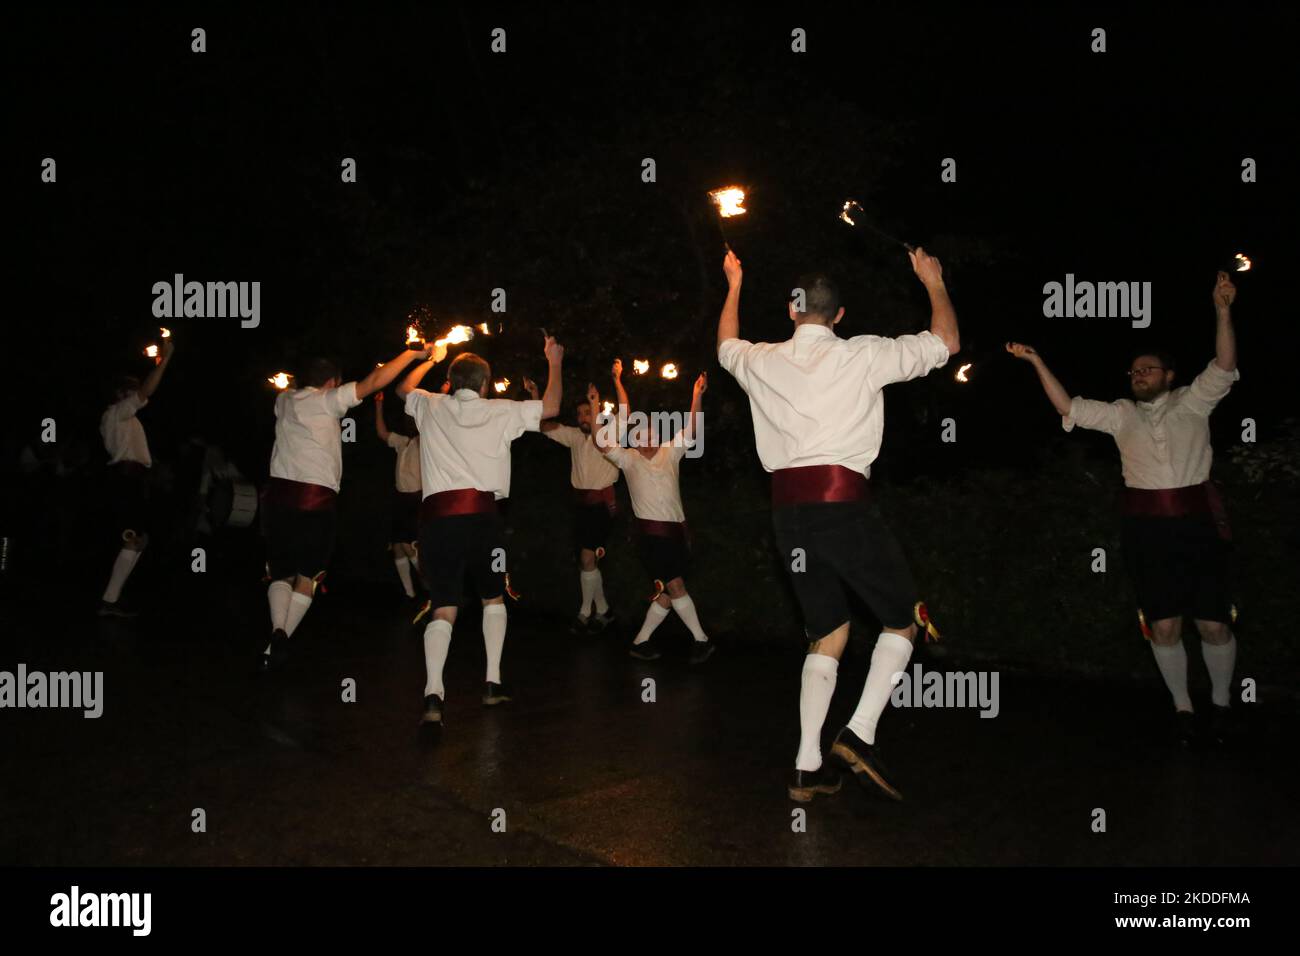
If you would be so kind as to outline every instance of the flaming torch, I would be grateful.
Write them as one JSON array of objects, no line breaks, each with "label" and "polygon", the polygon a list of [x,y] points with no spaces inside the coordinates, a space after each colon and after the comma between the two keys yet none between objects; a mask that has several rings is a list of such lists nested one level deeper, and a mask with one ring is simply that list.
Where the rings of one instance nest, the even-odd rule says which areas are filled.
[{"label": "flaming torch", "polygon": [[673,363],[667,363],[661,367],[661,377],[665,379],[675,379],[678,377],[679,373],[677,366]]},{"label": "flaming torch", "polygon": [[1252,267],[1252,262],[1247,256],[1241,253],[1237,253],[1233,258],[1231,271],[1236,272],[1244,272],[1249,271]]},{"label": "flaming torch", "polygon": [[970,381],[967,375],[968,371],[972,368],[973,363],[965,363],[956,372],[954,377],[957,382],[962,383],[966,383]]},{"label": "flaming torch", "polygon": [[494,389],[499,394],[505,393],[511,384],[510,380],[508,378],[499,380],[494,383]]},{"label": "flaming torch", "polygon": [[277,389],[282,391],[289,387],[293,377],[286,372],[280,371],[266,380]]},{"label": "flaming torch", "polygon": [[710,191],[708,195],[717,208],[719,215],[719,228],[727,250],[731,251],[725,228],[723,224],[724,220],[746,214],[748,210],[744,209],[745,193],[743,187],[731,186]]},{"label": "flaming torch", "polygon": [[159,356],[159,347],[155,344],[149,344],[144,350],[145,356],[149,358],[154,359],[156,363],[160,361]]},{"label": "flaming torch", "polygon": [[452,344],[461,344],[470,341],[473,337],[473,330],[470,326],[464,325],[456,325],[443,337],[436,340],[434,344],[438,346],[444,346]]},{"label": "flaming torch", "polygon": [[424,348],[424,338],[417,324],[412,323],[407,326],[406,335],[406,345],[409,350],[420,350]]},{"label": "flaming torch", "polygon": [[484,335],[491,335],[488,323],[484,322],[479,324],[478,328],[480,332]]},{"label": "flaming torch", "polygon": [[637,375],[642,375],[649,371],[650,364],[648,360],[638,359],[634,359],[633,362],[634,373]]},{"label": "flaming torch", "polygon": [[170,329],[165,328],[160,328],[161,337],[165,339],[171,337]]},{"label": "flaming torch", "polygon": [[892,243],[902,246],[909,252],[915,251],[913,245],[885,232],[872,224],[865,216],[865,212],[861,204],[855,200],[850,198],[844,202],[838,218],[855,229],[860,225],[864,226],[881,237]]}]

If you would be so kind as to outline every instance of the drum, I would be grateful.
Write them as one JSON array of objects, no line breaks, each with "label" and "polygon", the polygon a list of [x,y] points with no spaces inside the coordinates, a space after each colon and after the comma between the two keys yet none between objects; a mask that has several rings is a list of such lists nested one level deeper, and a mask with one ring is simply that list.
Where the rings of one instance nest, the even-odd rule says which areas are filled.
[{"label": "drum", "polygon": [[216,481],[209,495],[208,504],[208,515],[213,527],[247,528],[253,524],[258,508],[258,495],[256,487],[250,482],[237,478]]}]

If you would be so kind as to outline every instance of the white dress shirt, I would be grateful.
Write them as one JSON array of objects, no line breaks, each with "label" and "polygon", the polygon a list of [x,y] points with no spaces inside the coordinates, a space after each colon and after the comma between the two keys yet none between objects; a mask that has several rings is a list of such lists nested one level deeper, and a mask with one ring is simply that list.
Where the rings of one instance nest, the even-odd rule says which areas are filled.
[{"label": "white dress shirt", "polygon": [[680,432],[671,443],[659,446],[654,456],[647,458],[634,448],[612,447],[604,455],[625,474],[633,511],[637,518],[670,522],[682,522],[686,521],[679,488],[679,469],[689,444]]},{"label": "white dress shirt", "polygon": [[107,408],[101,417],[100,430],[111,465],[126,461],[136,462],[150,468],[152,461],[144,429],[136,414],[149,400],[140,398],[139,393],[134,391]]},{"label": "white dress shirt", "polygon": [[839,465],[867,476],[880,448],[884,426],[883,387],[922,376],[946,363],[949,353],[941,338],[928,332],[891,338],[865,335],[842,340],[830,327],[814,323],[797,325],[792,339],[778,343],[751,343],[737,338],[722,342],[718,350],[719,363],[733,375],[750,398],[758,456],[766,471],[818,465]]},{"label": "white dress shirt", "polygon": [[338,491],[341,483],[342,463],[340,420],[349,409],[359,404],[355,382],[349,382],[337,388],[325,390],[313,387],[285,390],[278,395],[275,403],[276,423],[276,436],[269,472],[272,477],[323,486]]},{"label": "white dress shirt", "polygon": [[470,389],[461,389],[449,395],[414,388],[406,397],[405,409],[415,420],[420,432],[421,474],[424,497],[446,491],[471,488],[493,493],[498,500],[509,496],[511,476],[511,442],[527,431],[539,431],[543,402],[537,400],[519,401],[483,398]]},{"label": "white dress shirt", "polygon": [[397,432],[390,432],[387,441],[388,446],[396,451],[395,485],[397,491],[402,493],[421,492],[422,488],[419,441],[418,437],[412,438]]},{"label": "white dress shirt", "polygon": [[576,427],[559,425],[543,432],[549,438],[569,448],[571,453],[571,484],[576,490],[600,490],[615,484],[620,471],[596,446],[591,436]]},{"label": "white dress shirt", "polygon": [[1062,426],[1068,433],[1075,425],[1111,434],[1119,449],[1125,486],[1137,489],[1169,489],[1199,484],[1209,479],[1212,460],[1208,416],[1240,377],[1239,370],[1225,371],[1212,361],[1190,385],[1167,391],[1150,403],[1123,399],[1108,403],[1076,397],[1071,400],[1070,414],[1062,418]]}]

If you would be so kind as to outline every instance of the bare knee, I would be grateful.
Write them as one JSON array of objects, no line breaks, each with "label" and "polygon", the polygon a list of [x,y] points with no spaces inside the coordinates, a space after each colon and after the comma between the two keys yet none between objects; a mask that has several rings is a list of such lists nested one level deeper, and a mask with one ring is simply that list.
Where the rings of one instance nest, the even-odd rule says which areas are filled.
[{"label": "bare knee", "polygon": [[1161,646],[1171,646],[1178,643],[1181,639],[1181,632],[1182,622],[1181,618],[1168,618],[1152,622],[1150,626],[1152,643]]},{"label": "bare knee", "polygon": [[881,626],[883,632],[897,635],[903,637],[909,641],[914,642],[917,632],[917,625],[913,623],[902,629]]},{"label": "bare knee", "polygon": [[314,589],[314,582],[312,578],[306,577],[301,575],[297,575],[294,582],[293,588],[296,593],[308,596],[312,596]]},{"label": "bare knee", "polygon": [[1229,626],[1225,623],[1214,621],[1196,620],[1196,626],[1204,643],[1215,645],[1224,645],[1230,642],[1233,636]]},{"label": "bare knee", "polygon": [[596,569],[597,565],[595,552],[588,549],[581,549],[579,557],[580,569],[584,571],[591,571]]},{"label": "bare knee", "polygon": [[678,577],[671,580],[666,586],[666,591],[671,599],[678,599],[686,596],[687,593],[683,578]]}]

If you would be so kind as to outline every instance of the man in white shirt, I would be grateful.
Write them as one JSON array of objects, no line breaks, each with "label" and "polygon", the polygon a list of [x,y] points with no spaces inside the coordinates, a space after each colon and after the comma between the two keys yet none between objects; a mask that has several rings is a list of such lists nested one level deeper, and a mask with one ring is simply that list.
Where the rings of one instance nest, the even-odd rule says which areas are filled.
[{"label": "man in white shirt", "polygon": [[418,511],[422,493],[418,431],[413,435],[407,433],[416,429],[409,416],[403,415],[403,424],[396,430],[389,430],[384,413],[384,391],[375,392],[376,431],[380,439],[396,452],[395,485],[391,518],[390,551],[406,597],[413,598],[415,593],[412,577],[412,566],[418,574]]},{"label": "man in white shirt", "polygon": [[426,671],[423,723],[441,724],[445,697],[443,672],[467,572],[482,603],[482,628],[487,660],[484,705],[493,706],[510,700],[499,675],[508,618],[504,601],[507,566],[504,525],[496,502],[509,496],[511,476],[511,443],[526,431],[538,432],[542,420],[560,413],[563,347],[548,335],[544,348],[550,372],[542,401],[516,401],[487,398],[492,385],[490,364],[472,352],[461,353],[449,367],[450,394],[431,393],[417,387],[433,364],[425,362],[412,371],[396,390],[419,429],[423,499],[419,508],[420,554],[433,615],[424,632]]},{"label": "man in white shirt", "polygon": [[107,486],[115,534],[120,534],[122,545],[115,559],[108,583],[102,595],[98,614],[102,616],[131,617],[135,614],[120,603],[121,591],[148,543],[149,519],[149,472],[152,460],[144,428],[136,416],[138,411],[146,406],[159,385],[174,353],[174,340],[169,337],[162,339],[159,361],[143,382],[130,376],[120,379],[115,390],[115,400],[101,416],[100,430],[109,458]]},{"label": "man in white shirt", "polygon": [[[341,384],[341,372],[334,362],[319,358],[310,362],[304,378],[305,387],[280,391],[275,401],[276,435],[270,463],[270,477],[262,496],[262,522],[267,544],[268,598],[272,627],[271,639],[260,660],[264,671],[288,661],[289,641],[311,605],[316,584],[324,574],[332,554],[335,536],[337,495],[342,479],[341,417],[371,394],[384,388],[416,358],[434,356],[435,345],[422,350],[404,350],[388,362],[376,367],[362,380]],[[445,357],[446,347],[437,347]]]},{"label": "man in white shirt", "polygon": [[1197,736],[1187,681],[1187,655],[1181,641],[1183,615],[1191,615],[1201,636],[1202,653],[1212,681],[1211,735],[1222,743],[1229,729],[1231,685],[1237,645],[1231,629],[1231,600],[1228,578],[1228,527],[1218,490],[1209,480],[1212,460],[1208,417],[1239,377],[1231,309],[1237,291],[1227,272],[1219,272],[1213,294],[1216,311],[1216,356],[1189,386],[1174,388],[1175,366],[1170,356],[1150,352],[1135,357],[1128,373],[1134,398],[1107,403],[1070,396],[1032,347],[1008,342],[1007,351],[1031,364],[1067,432],[1077,425],[1112,435],[1120,453],[1124,483],[1123,549],[1138,601],[1140,618],[1160,671],[1173,699],[1180,743],[1189,747]]},{"label": "man in white shirt", "polygon": [[[578,555],[581,603],[571,630],[577,634],[602,632],[615,621],[604,592],[602,575],[597,562],[603,557],[617,507],[614,484],[618,481],[619,469],[608,461],[596,446],[592,437],[592,425],[601,408],[599,392],[589,384],[588,395],[576,408],[577,428],[554,421],[544,421],[540,429],[547,437],[569,449],[571,461],[571,483],[573,490],[573,540]],[[539,398],[536,385],[525,378],[525,387],[534,399]]]},{"label": "man in white shirt", "polygon": [[[664,443],[654,429],[640,429],[630,435],[625,431],[631,406],[621,379],[622,360],[615,360],[612,371],[618,404],[617,430],[607,424],[594,434],[595,445],[625,474],[636,521],[640,559],[655,588],[643,622],[628,653],[641,660],[654,660],[662,656],[651,635],[673,610],[694,636],[689,662],[700,665],[711,658],[716,648],[702,627],[693,600],[684,584],[690,561],[690,538],[680,494],[679,465],[700,432],[699,420],[708,378],[702,373],[695,382],[691,407],[685,426]],[[594,408],[599,408],[595,387],[591,385],[588,398]]]},{"label": "man in white shirt", "polygon": [[723,265],[730,286],[718,325],[718,358],[750,397],[757,449],[763,468],[772,473],[773,521],[776,542],[803,613],[808,650],[803,669],[800,700],[801,739],[788,795],[802,803],[839,788],[839,775],[823,764],[819,738],[836,683],[838,664],[849,637],[849,610],[843,589],[851,589],[869,606],[882,625],[858,708],[834,741],[831,753],[867,787],[877,787],[892,799],[902,799],[876,752],[876,726],[889,698],[895,675],[906,670],[916,632],[917,590],[902,551],[874,504],[868,504],[868,470],[878,455],[883,432],[883,387],[922,376],[943,365],[959,348],[957,323],[938,261],[919,249],[909,253],[915,271],[930,296],[931,331],[891,339],[867,334],[841,340],[833,330],[844,314],[837,286],[823,274],[805,277],[794,291],[788,312],[795,327],[793,338],[781,343],[752,343],[739,339],[740,261],[729,251]]}]

